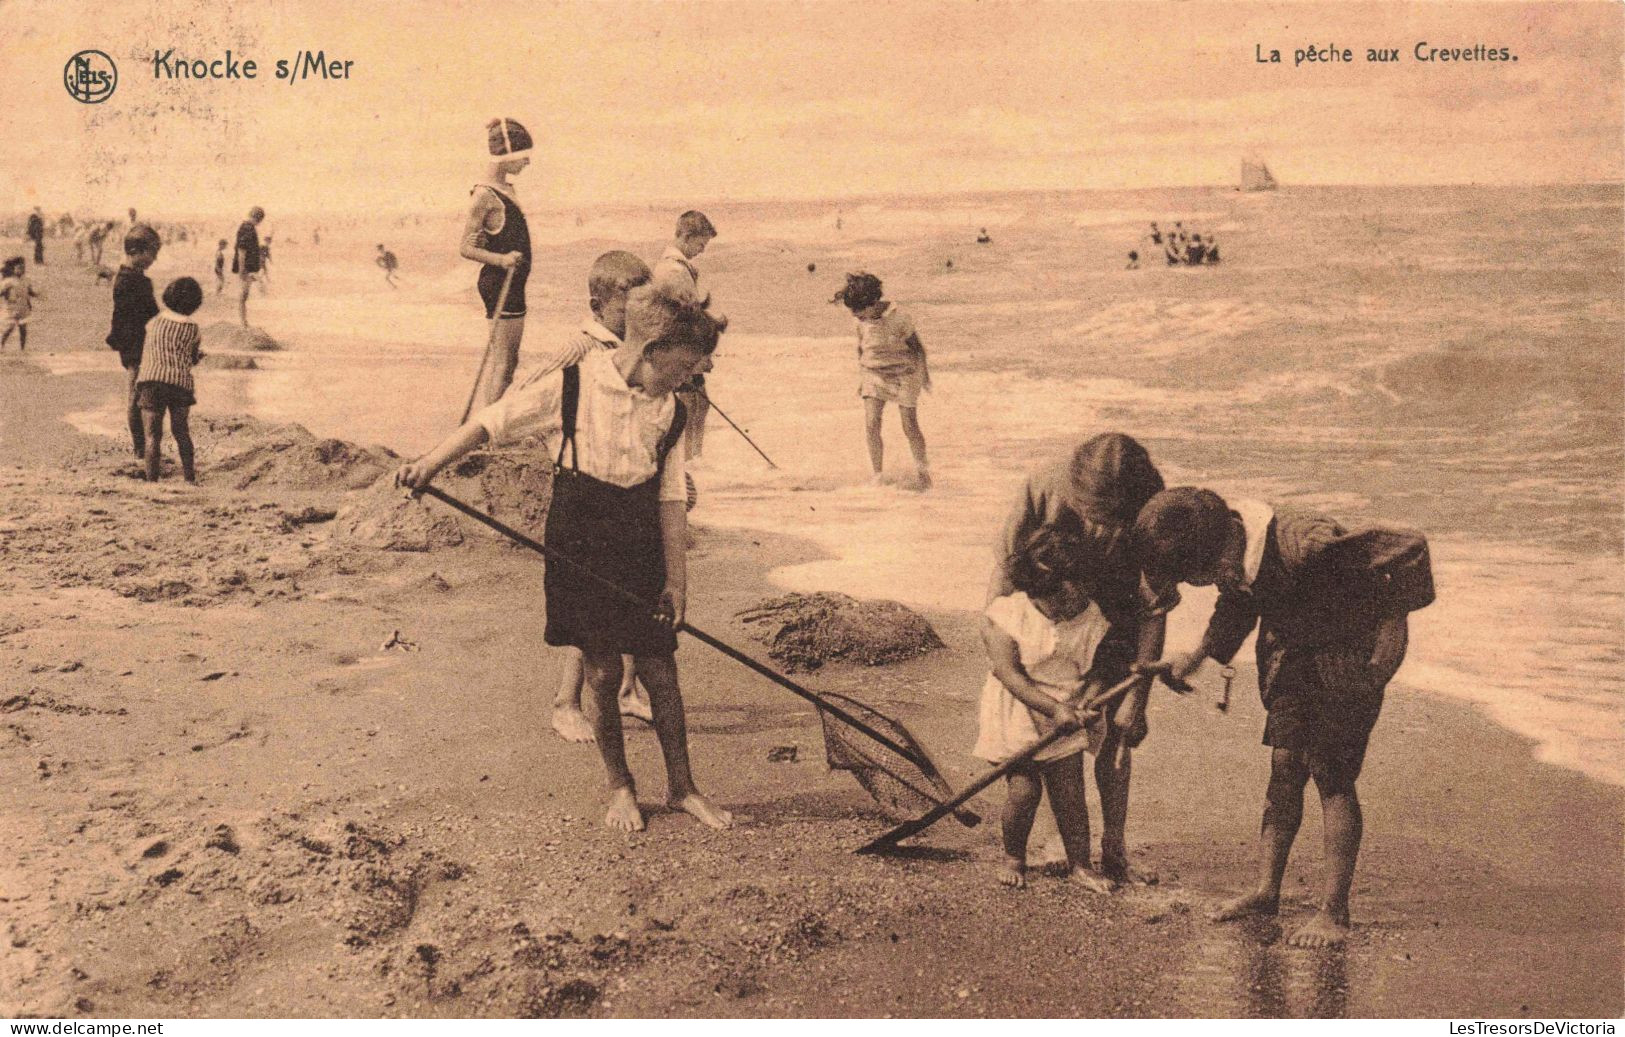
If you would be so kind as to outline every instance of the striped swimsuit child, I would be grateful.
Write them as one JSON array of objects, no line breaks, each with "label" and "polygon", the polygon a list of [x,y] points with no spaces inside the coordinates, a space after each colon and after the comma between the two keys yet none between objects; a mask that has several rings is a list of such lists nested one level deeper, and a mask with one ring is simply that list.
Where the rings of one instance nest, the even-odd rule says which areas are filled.
[{"label": "striped swimsuit child", "polygon": [[192,368],[199,358],[200,334],[195,321],[165,311],[148,323],[146,331],[146,339],[137,382],[159,382],[179,388],[191,393],[194,388]]}]

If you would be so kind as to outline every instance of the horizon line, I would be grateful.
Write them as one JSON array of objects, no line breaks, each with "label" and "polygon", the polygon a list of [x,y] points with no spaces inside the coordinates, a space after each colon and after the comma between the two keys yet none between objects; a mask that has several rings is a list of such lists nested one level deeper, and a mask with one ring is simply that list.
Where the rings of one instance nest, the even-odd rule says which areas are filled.
[{"label": "horizon line", "polygon": [[[1280,185],[1273,191],[1245,191],[1231,184],[1159,184],[1128,187],[1033,187],[972,189],[952,191],[899,192],[838,195],[744,195],[733,198],[710,197],[696,200],[673,197],[633,200],[596,200],[554,201],[535,207],[532,211],[568,211],[574,208],[695,207],[699,205],[723,205],[774,202],[802,203],[861,203],[889,199],[938,199],[1016,195],[1186,190],[1209,190],[1240,194],[1269,194],[1305,189],[1377,188],[1445,188],[1478,187],[1497,189],[1555,187],[1625,187],[1625,178],[1599,180],[1402,182],[1305,182]],[[301,214],[342,215],[354,211],[346,207],[284,210]],[[372,212],[396,215],[415,215],[423,213],[421,207],[373,208]],[[185,216],[215,216],[226,210],[191,210]],[[24,204],[13,211],[26,213],[42,203]],[[69,208],[70,214],[91,210]]]}]

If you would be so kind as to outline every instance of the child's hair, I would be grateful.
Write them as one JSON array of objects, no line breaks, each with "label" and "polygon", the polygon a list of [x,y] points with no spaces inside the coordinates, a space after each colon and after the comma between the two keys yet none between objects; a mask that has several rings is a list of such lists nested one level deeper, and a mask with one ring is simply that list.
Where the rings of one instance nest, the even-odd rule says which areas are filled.
[{"label": "child's hair", "polygon": [[1092,584],[1094,574],[1100,572],[1107,562],[1104,551],[1096,540],[1084,534],[1080,526],[1064,522],[1045,526],[1034,532],[1007,561],[1007,572],[1013,587],[1035,599],[1049,597],[1060,591],[1065,583]]},{"label": "child's hair", "polygon": [[20,256],[15,256],[5,260],[4,265],[0,265],[0,276],[11,276],[18,271],[24,268],[24,259]]},{"label": "child's hair", "polygon": [[846,285],[834,295],[831,301],[841,303],[855,313],[879,302],[883,298],[882,284],[879,278],[866,272],[846,274]]},{"label": "child's hair", "polygon": [[219,239],[217,247],[220,248],[224,248],[229,243],[224,239]]},{"label": "child's hair", "polygon": [[265,217],[265,211],[262,207],[254,206],[249,213],[249,218],[256,221],[261,220]]},{"label": "child's hair", "polygon": [[203,300],[203,293],[200,285],[194,278],[182,276],[170,282],[163,292],[162,299],[164,305],[176,314],[188,316],[194,313],[201,307]]},{"label": "child's hair", "polygon": [[124,238],[123,245],[125,254],[133,256],[139,253],[160,248],[161,240],[157,232],[150,225],[143,223],[138,223],[131,226]]},{"label": "child's hair", "polygon": [[710,220],[701,212],[694,210],[689,210],[680,215],[677,221],[675,233],[677,237],[717,237],[717,232]]},{"label": "child's hair", "polygon": [[510,118],[493,118],[486,123],[488,158],[491,162],[501,162],[513,158],[521,157],[533,148],[533,140],[527,129],[517,121]]},{"label": "child's hair", "polygon": [[1134,523],[1134,545],[1142,570],[1156,580],[1181,580],[1193,575],[1210,572],[1226,544],[1231,528],[1230,510],[1225,501],[1214,491],[1192,487],[1176,487],[1156,493],[1142,508]]},{"label": "child's hair", "polygon": [[632,253],[621,250],[612,250],[601,255],[595,260],[589,272],[588,283],[589,299],[602,302],[615,294],[627,292],[632,289],[650,283],[653,273],[644,261]]},{"label": "child's hair", "polygon": [[695,348],[708,355],[715,350],[720,335],[728,325],[727,318],[713,315],[708,311],[708,300],[696,300],[681,291],[663,285],[645,284],[631,290],[628,296],[626,341],[644,343],[644,347],[669,348],[684,346]]}]

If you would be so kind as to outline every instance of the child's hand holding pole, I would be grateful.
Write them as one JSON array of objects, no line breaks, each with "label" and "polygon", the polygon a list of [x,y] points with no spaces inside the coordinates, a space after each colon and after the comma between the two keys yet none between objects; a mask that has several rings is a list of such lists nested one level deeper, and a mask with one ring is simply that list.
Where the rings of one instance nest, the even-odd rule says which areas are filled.
[{"label": "child's hand holding pole", "polygon": [[429,452],[417,460],[401,466],[394,475],[395,485],[412,491],[414,496],[425,488],[440,471],[487,441],[489,437],[484,427],[476,422],[469,422],[460,427]]}]

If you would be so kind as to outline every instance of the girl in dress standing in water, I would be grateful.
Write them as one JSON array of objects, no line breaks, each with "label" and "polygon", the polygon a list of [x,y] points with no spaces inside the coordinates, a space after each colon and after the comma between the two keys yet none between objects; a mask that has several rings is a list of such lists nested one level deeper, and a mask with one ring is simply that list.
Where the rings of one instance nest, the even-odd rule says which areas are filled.
[{"label": "girl in dress standing in water", "polygon": [[[489,404],[502,397],[515,373],[526,312],[526,282],[531,259],[531,244],[527,223],[508,178],[524,170],[529,164],[533,140],[527,130],[515,120],[500,117],[487,124],[488,177],[472,189],[473,198],[460,249],[460,256],[483,264],[477,282],[488,320],[497,322],[486,363],[482,403]],[[501,298],[503,285],[512,270],[512,281],[505,299]]]}]

